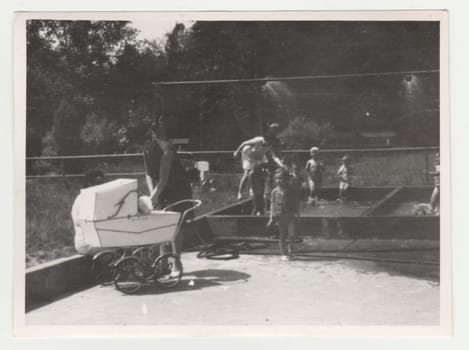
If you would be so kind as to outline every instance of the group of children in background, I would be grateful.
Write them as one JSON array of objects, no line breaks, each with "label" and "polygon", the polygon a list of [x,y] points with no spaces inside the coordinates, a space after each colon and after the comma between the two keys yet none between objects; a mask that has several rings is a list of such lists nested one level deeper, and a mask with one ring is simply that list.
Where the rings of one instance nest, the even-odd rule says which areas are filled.
[{"label": "group of children in background", "polygon": [[[311,158],[307,161],[305,169],[306,170],[307,180],[309,191],[308,203],[313,204],[317,204],[319,200],[319,194],[322,187],[324,167],[323,162],[319,158],[319,147],[312,147],[310,150],[310,154]],[[339,179],[339,194],[338,201],[344,201],[350,196],[351,182],[351,176],[350,157],[346,154],[341,160],[341,164],[336,174]]]},{"label": "group of children in background", "polygon": [[[291,259],[293,250],[292,245],[294,241],[296,219],[299,215],[299,206],[301,187],[301,182],[299,179],[296,168],[293,166],[290,172],[283,168],[278,170],[274,177],[275,187],[271,194],[270,217],[267,226],[269,228],[275,227],[278,233],[281,256],[282,261],[287,261]],[[305,167],[309,191],[308,204],[317,204],[320,199],[319,195],[322,187],[324,169],[324,165],[319,158],[319,150],[316,146],[310,149],[310,158],[307,162]],[[337,201],[342,202],[350,198],[351,190],[352,170],[350,164],[350,156],[346,155],[341,158],[341,164],[336,174],[339,180],[339,196]],[[428,173],[434,176],[434,187],[430,201],[430,206],[433,213],[438,215],[439,209],[440,181],[440,160],[439,155],[437,152],[434,163],[434,170]]]}]

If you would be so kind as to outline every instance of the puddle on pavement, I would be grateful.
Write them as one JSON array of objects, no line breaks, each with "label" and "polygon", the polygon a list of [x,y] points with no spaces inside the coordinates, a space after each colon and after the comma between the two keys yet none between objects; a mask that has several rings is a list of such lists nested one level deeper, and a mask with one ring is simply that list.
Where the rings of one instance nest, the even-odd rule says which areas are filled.
[{"label": "puddle on pavement", "polygon": [[371,207],[372,203],[371,201],[365,202],[350,201],[344,202],[321,200],[319,203],[315,204],[302,203],[300,210],[300,216],[311,217],[342,217],[359,216],[366,210]]}]

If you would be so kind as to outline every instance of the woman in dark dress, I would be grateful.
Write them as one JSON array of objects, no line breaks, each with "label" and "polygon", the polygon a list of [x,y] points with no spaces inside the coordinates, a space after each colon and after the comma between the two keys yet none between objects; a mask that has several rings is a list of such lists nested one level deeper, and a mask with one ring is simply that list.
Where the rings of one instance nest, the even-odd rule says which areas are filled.
[{"label": "woman in dark dress", "polygon": [[[181,163],[175,147],[173,144],[165,139],[164,126],[161,128],[161,122],[158,132],[152,131],[152,139],[144,154],[146,166],[146,179],[154,209],[155,208],[163,208],[173,203],[186,199],[192,199],[192,194],[190,180],[184,168]],[[175,255],[179,257],[182,250],[183,240],[182,233],[175,238],[175,246],[176,248]],[[184,203],[171,209],[173,210],[183,212],[192,205],[188,203]],[[190,218],[193,213],[191,210],[186,218]]]}]

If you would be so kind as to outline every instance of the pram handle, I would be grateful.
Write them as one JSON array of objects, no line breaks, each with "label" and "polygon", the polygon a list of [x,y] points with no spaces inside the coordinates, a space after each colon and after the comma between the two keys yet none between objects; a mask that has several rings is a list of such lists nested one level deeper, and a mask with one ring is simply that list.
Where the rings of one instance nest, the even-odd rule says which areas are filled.
[{"label": "pram handle", "polygon": [[186,220],[186,217],[189,212],[195,209],[201,205],[203,201],[192,199],[187,199],[179,201],[170,204],[164,208],[163,207],[163,211],[167,211],[168,209],[181,204],[186,203],[192,203],[192,206],[184,211],[182,214],[180,219],[178,223],[176,231],[179,232],[183,224]]},{"label": "pram handle", "polygon": [[166,211],[167,211],[171,208],[184,203],[192,203],[192,207],[189,208],[184,211],[185,213],[195,209],[201,205],[203,203],[199,200],[193,199],[187,199],[179,201],[170,204],[161,210]]}]

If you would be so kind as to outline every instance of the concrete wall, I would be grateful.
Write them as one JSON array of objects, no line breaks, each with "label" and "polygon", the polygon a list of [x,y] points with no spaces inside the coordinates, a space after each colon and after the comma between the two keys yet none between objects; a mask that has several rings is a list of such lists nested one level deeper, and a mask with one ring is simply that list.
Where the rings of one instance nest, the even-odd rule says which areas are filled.
[{"label": "concrete wall", "polygon": [[[335,239],[421,239],[440,241],[440,218],[436,216],[406,217],[358,217],[299,217],[296,222],[296,234],[303,236],[310,236],[314,238]],[[215,239],[231,237],[268,237],[273,235],[266,230],[267,216],[250,216],[215,215],[206,218],[204,222],[198,224],[206,231],[205,235],[209,235]]]},{"label": "concrete wall", "polygon": [[66,294],[91,285],[93,284],[91,273],[91,258],[87,256],[76,255],[68,258],[59,259],[43,264],[38,265],[26,270],[25,283],[25,304],[26,312],[42,304],[49,302]]}]

